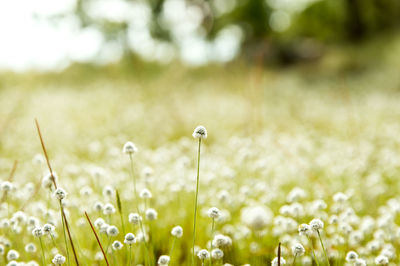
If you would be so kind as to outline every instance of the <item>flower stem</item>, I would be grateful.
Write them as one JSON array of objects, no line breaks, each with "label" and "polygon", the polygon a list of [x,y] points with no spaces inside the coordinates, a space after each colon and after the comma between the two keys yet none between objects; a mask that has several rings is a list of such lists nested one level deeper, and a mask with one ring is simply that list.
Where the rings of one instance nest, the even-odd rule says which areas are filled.
[{"label": "flower stem", "polygon": [[[129,154],[130,162],[130,171],[131,177],[133,180],[134,191],[136,210],[137,208],[137,212],[140,216],[140,211],[139,207],[137,191],[136,184],[136,179],[133,172],[133,163],[132,154]],[[145,232],[144,230],[142,221],[139,221],[140,227],[140,229],[143,235],[143,240],[145,248],[145,252],[147,260],[147,264],[145,262],[145,266],[146,264],[150,265],[150,258],[149,251],[147,245]]]},{"label": "flower stem", "polygon": [[297,254],[295,254],[292,264],[292,266],[295,266],[296,264],[296,262]]},{"label": "flower stem", "polygon": [[42,257],[42,262],[43,266],[46,266],[46,262],[44,261],[46,261],[45,256],[44,248],[43,246],[42,239],[43,238],[39,237],[40,247],[41,245]]},{"label": "flower stem", "polygon": [[[199,185],[199,178],[200,160],[200,154],[201,142],[201,138],[199,138],[198,149],[198,154],[197,169],[196,188],[195,199],[194,210],[194,214],[193,233],[192,254],[192,265],[194,265],[195,257],[195,251],[194,251],[196,235],[196,228],[197,210],[198,197]],[[204,260],[202,264],[204,265]]]},{"label": "flower stem", "polygon": [[312,240],[311,239],[308,235],[307,237],[309,240],[311,244],[311,247],[314,259],[317,265],[318,266],[319,266],[318,260],[317,260],[314,249]]},{"label": "flower stem", "polygon": [[323,243],[319,230],[317,230],[317,231],[321,245],[324,252],[325,257],[329,266],[330,266],[330,264],[329,259],[327,255],[326,250]]}]

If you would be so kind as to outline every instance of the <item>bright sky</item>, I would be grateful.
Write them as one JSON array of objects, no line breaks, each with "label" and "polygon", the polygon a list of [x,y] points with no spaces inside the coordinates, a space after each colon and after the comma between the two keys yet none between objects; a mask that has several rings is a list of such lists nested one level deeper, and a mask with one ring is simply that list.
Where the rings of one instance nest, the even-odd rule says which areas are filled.
[{"label": "bright sky", "polygon": [[[121,45],[116,41],[105,41],[100,31],[94,28],[81,29],[78,19],[72,14],[76,4],[76,0],[2,0],[0,4],[0,69],[11,69],[17,71],[23,71],[31,69],[45,70],[55,70],[62,69],[74,61],[83,62],[90,61],[102,64],[118,60],[122,53]],[[89,17],[118,21],[126,21],[129,25],[128,40],[130,48],[146,60],[169,62],[172,58],[177,57],[190,65],[200,65],[211,61],[220,62],[228,61],[235,57],[239,50],[243,34],[239,27],[231,26],[223,30],[214,41],[206,41],[200,25],[202,18],[202,14],[198,7],[188,5],[182,0],[166,0],[163,9],[162,20],[171,30],[174,41],[174,46],[168,43],[157,41],[152,38],[147,27],[151,19],[151,12],[145,1],[104,0],[86,1]],[[290,10],[298,7],[294,3],[305,3],[315,0],[266,0],[272,7],[276,6],[277,11],[271,16],[270,25],[275,31],[285,31],[290,25]],[[239,0],[215,0],[213,3],[218,14],[227,12],[233,8]],[[56,22],[50,22],[46,17],[59,14],[71,14]]]}]

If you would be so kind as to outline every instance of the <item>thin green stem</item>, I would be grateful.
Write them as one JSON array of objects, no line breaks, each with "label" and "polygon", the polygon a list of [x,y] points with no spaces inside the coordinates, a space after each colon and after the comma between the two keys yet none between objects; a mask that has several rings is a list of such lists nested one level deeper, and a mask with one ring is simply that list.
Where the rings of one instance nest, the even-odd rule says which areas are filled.
[{"label": "thin green stem", "polygon": [[129,245],[128,261],[127,265],[130,266],[131,264],[132,249],[132,245],[130,243]]},{"label": "thin green stem", "polygon": [[330,264],[329,259],[327,255],[326,250],[323,243],[319,230],[317,230],[317,231],[321,245],[326,259],[329,266],[330,266]]},{"label": "thin green stem", "polygon": [[42,241],[42,239],[43,238],[39,237],[40,247],[41,245],[42,257],[42,262],[43,266],[46,266],[46,261],[44,249]]},{"label": "thin green stem", "polygon": [[[216,219],[212,218],[212,224],[211,237],[213,240],[214,232],[215,220]],[[211,248],[210,253],[211,255],[211,253],[213,249],[213,244],[211,239]],[[210,265],[212,266],[212,259],[210,255],[210,258]]]},{"label": "thin green stem", "polygon": [[[198,149],[197,171],[196,186],[195,200],[194,209],[194,214],[193,233],[192,252],[192,265],[194,265],[195,259],[195,249],[196,231],[196,225],[197,215],[197,211],[199,184],[199,178],[200,160],[200,156],[201,142],[201,138],[199,138]],[[203,263],[204,265],[204,260]]]},{"label": "thin green stem", "polygon": [[174,248],[176,240],[176,237],[174,237],[173,240],[169,255],[170,257],[171,259],[172,257]]},{"label": "thin green stem", "polygon": [[296,264],[296,262],[297,254],[295,254],[292,264],[292,266],[295,266]]},{"label": "thin green stem", "polygon": [[63,231],[65,246],[67,258],[67,265],[70,266],[70,259],[68,246],[66,232],[65,226],[65,222],[63,218],[62,208],[60,208],[62,224],[63,226]]},{"label": "thin green stem", "polygon": [[[133,180],[134,191],[136,210],[137,208],[137,212],[140,216],[140,213],[138,199],[136,184],[136,179],[133,172],[133,163],[132,154],[129,154],[130,162],[130,173],[131,177]],[[147,262],[149,265],[150,261],[150,257],[149,252],[146,241],[146,237],[142,222],[143,221],[139,221],[140,227],[140,229],[143,235],[143,240],[145,248],[145,251],[147,259]],[[145,265],[147,265],[146,262]]]},{"label": "thin green stem", "polygon": [[319,266],[319,264],[316,256],[315,253],[312,240],[308,235],[307,237],[309,240],[311,244],[312,254],[313,252],[314,261],[316,262],[317,266]]}]

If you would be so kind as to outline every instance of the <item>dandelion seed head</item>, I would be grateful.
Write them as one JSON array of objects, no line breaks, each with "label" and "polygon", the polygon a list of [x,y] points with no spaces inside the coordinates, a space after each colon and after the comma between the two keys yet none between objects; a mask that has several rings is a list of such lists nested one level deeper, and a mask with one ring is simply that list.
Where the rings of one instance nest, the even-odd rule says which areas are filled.
[{"label": "dandelion seed head", "polygon": [[131,233],[127,233],[125,236],[124,243],[128,245],[130,245],[136,243],[136,239],[135,235]]},{"label": "dandelion seed head", "polygon": [[210,256],[209,252],[207,251],[209,250],[203,249],[202,249],[198,251],[197,254],[198,258],[201,260],[205,260],[209,258]]},{"label": "dandelion seed head", "polygon": [[67,193],[64,189],[59,187],[60,188],[58,188],[54,191],[54,195],[56,198],[56,199],[60,200],[64,199],[67,195]]},{"label": "dandelion seed head", "polygon": [[322,230],[324,227],[324,223],[319,219],[314,219],[309,223],[311,224],[309,224],[314,231]]},{"label": "dandelion seed head", "polygon": [[123,147],[123,153],[127,154],[132,155],[138,151],[138,150],[135,144],[129,141],[125,143]]},{"label": "dandelion seed head", "polygon": [[171,235],[177,238],[183,237],[182,236],[183,234],[183,230],[181,226],[177,226],[173,227],[171,231]]},{"label": "dandelion seed head", "polygon": [[211,253],[211,257],[216,260],[219,260],[223,258],[224,254],[224,253],[221,249],[217,248],[216,248],[212,250]]},{"label": "dandelion seed head", "polygon": [[111,226],[108,226],[107,231],[106,231],[108,236],[117,236],[119,233],[119,231],[117,227],[113,225],[109,225]]},{"label": "dandelion seed head", "polygon": [[158,215],[157,211],[151,208],[150,208],[146,210],[145,215],[147,220],[152,221],[156,220]]},{"label": "dandelion seed head", "polygon": [[57,254],[53,257],[52,262],[56,265],[61,265],[65,263],[66,262],[66,258],[60,254]]},{"label": "dandelion seed head", "polygon": [[195,138],[202,139],[206,139],[207,137],[207,131],[205,127],[200,125],[196,127],[192,135]]},{"label": "dandelion seed head", "polygon": [[292,247],[292,252],[294,256],[300,256],[304,255],[305,251],[305,250],[302,244],[298,243],[295,243]]},{"label": "dandelion seed head", "polygon": [[43,231],[41,227],[37,227],[32,230],[32,235],[36,237],[40,237],[43,236]]},{"label": "dandelion seed head", "polygon": [[7,259],[8,261],[17,260],[19,257],[19,253],[15,250],[12,249],[8,251],[7,255]]},{"label": "dandelion seed head", "polygon": [[213,207],[207,210],[209,211],[207,212],[208,216],[209,217],[213,219],[218,219],[220,217],[221,213],[219,209],[215,207]]},{"label": "dandelion seed head", "polygon": [[142,217],[137,213],[130,213],[128,217],[129,224],[130,223],[134,224],[136,225],[140,223],[142,221]]},{"label": "dandelion seed head", "polygon": [[168,265],[170,261],[170,257],[166,255],[161,255],[158,260],[158,265],[163,266]]},{"label": "dandelion seed head", "polygon": [[112,244],[112,248],[115,250],[119,250],[122,249],[123,245],[121,242],[116,240],[116,242],[115,240]]}]

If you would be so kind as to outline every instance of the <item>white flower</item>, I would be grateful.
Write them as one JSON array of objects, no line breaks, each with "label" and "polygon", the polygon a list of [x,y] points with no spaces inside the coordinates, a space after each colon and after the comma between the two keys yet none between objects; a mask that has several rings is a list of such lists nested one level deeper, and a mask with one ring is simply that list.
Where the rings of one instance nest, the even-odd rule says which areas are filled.
[{"label": "white flower", "polygon": [[162,266],[167,265],[168,265],[170,261],[170,257],[166,255],[163,255],[159,257],[158,261],[158,265]]},{"label": "white flower", "polygon": [[[278,264],[278,258],[276,257],[272,260],[271,265],[273,266],[277,266]],[[280,265],[286,265],[286,261],[285,259],[281,257],[280,260]]]},{"label": "white flower", "polygon": [[96,203],[95,201],[94,207],[93,205],[94,210],[99,212],[103,210],[103,204],[101,202],[97,201]]},{"label": "white flower", "polygon": [[97,228],[101,228],[101,226],[105,224],[105,223],[104,219],[100,218],[97,218],[94,223],[95,227]]},{"label": "white flower", "polygon": [[302,244],[298,243],[297,243],[292,246],[292,252],[294,256],[302,256],[305,252],[305,250]]},{"label": "white flower", "polygon": [[241,212],[241,219],[243,223],[249,226],[253,229],[256,230],[260,230],[264,228],[266,226],[271,223],[273,217],[272,213],[267,207],[263,206],[255,206],[253,207],[247,207],[242,209]]},{"label": "white flower", "polygon": [[112,247],[114,250],[118,250],[122,249],[123,245],[120,241],[115,241],[112,243]]},{"label": "white flower", "polygon": [[25,251],[29,253],[33,253],[36,252],[36,246],[32,243],[28,243],[25,247]]},{"label": "white flower", "polygon": [[214,219],[218,219],[220,217],[220,213],[221,214],[219,209],[215,207],[213,207],[209,209],[207,213],[210,218]]},{"label": "white flower", "polygon": [[142,219],[142,217],[137,213],[130,213],[128,217],[128,219],[129,223],[136,224],[136,225],[139,224]]},{"label": "white flower", "polygon": [[60,254],[56,254],[52,260],[52,262],[56,265],[61,265],[65,263],[66,259],[65,257]]},{"label": "white flower", "polygon": [[204,260],[208,259],[210,255],[208,251],[205,249],[200,249],[202,250],[198,251],[197,255],[200,260]]},{"label": "white flower", "polygon": [[387,257],[383,255],[379,255],[379,256],[375,258],[375,264],[378,265],[386,265],[390,262],[389,261]]},{"label": "white flower", "polygon": [[342,203],[348,200],[348,196],[345,194],[341,192],[336,193],[333,197],[333,199],[335,202]]},{"label": "white flower", "polygon": [[147,199],[152,198],[152,194],[148,189],[144,188],[143,191],[142,189],[139,196],[144,199]]},{"label": "white flower", "polygon": [[349,251],[346,256],[346,261],[349,262],[353,262],[358,258],[358,254],[357,253],[353,251]]},{"label": "white flower", "polygon": [[50,189],[53,185],[54,187],[54,180],[57,181],[58,179],[58,177],[56,173],[54,171],[53,174],[49,173],[43,177],[42,182],[42,187],[45,188]]},{"label": "white flower", "polygon": [[10,191],[13,187],[12,183],[8,181],[4,181],[1,185],[1,189],[6,192]]},{"label": "white flower", "polygon": [[127,233],[125,236],[124,243],[130,245],[136,243],[136,239],[135,235],[131,233]]},{"label": "white flower", "polygon": [[57,188],[54,193],[54,195],[58,200],[62,200],[63,199],[67,196],[67,192],[62,188]]},{"label": "white flower", "polygon": [[211,253],[212,258],[216,260],[219,260],[223,258],[224,254],[222,250],[218,248],[216,248],[212,250]]},{"label": "white flower", "polygon": [[105,204],[103,211],[104,214],[106,215],[110,215],[114,213],[116,212],[114,211],[116,211],[114,206],[110,203],[106,203],[108,204]]},{"label": "white flower", "polygon": [[43,236],[43,232],[42,228],[38,227],[34,228],[32,231],[32,235],[36,237],[40,237]]},{"label": "white flower", "polygon": [[117,236],[119,233],[119,231],[117,227],[112,225],[110,226],[108,226],[107,231],[107,235],[110,236]]},{"label": "white flower", "polygon": [[171,235],[177,238],[183,237],[182,236],[183,234],[183,230],[181,226],[177,226],[173,227],[171,231]]},{"label": "white flower", "polygon": [[12,249],[8,251],[7,255],[7,259],[8,261],[17,260],[19,258],[19,254],[16,250],[12,250]]},{"label": "white flower", "polygon": [[129,141],[125,143],[123,147],[123,153],[128,154],[133,154],[137,152],[138,150],[135,144]]},{"label": "white flower", "polygon": [[355,260],[354,265],[355,266],[365,266],[367,265],[365,260],[363,259],[358,258],[358,259]]},{"label": "white flower", "polygon": [[207,138],[207,131],[205,127],[200,125],[201,126],[197,126],[194,131],[192,135],[194,138],[198,138],[205,139]]},{"label": "white flower", "polygon": [[323,229],[324,225],[324,223],[319,219],[313,219],[310,223],[311,228],[315,231],[317,231]]},{"label": "white flower", "polygon": [[311,236],[312,232],[312,229],[310,225],[306,224],[303,224],[299,225],[298,229],[299,235],[310,236]]},{"label": "white flower", "polygon": [[156,220],[158,215],[157,211],[151,208],[149,208],[148,210],[147,208],[145,215],[146,215],[146,219],[151,221]]},{"label": "white flower", "polygon": [[53,225],[49,224],[45,224],[42,229],[43,229],[44,234],[51,234],[55,229],[55,227]]},{"label": "white flower", "polygon": [[216,236],[215,234],[213,241],[212,239],[212,243],[213,247],[225,247],[230,245],[231,244],[231,240],[230,238],[226,236],[221,234],[217,234]]}]

